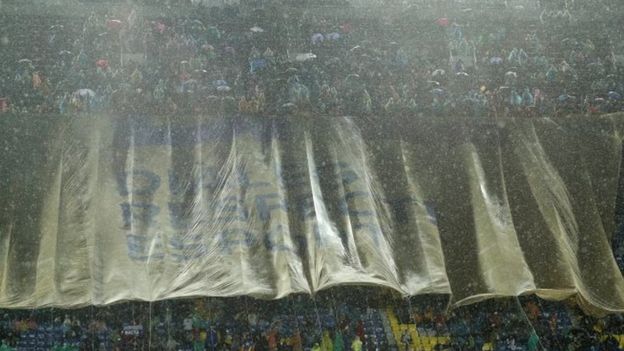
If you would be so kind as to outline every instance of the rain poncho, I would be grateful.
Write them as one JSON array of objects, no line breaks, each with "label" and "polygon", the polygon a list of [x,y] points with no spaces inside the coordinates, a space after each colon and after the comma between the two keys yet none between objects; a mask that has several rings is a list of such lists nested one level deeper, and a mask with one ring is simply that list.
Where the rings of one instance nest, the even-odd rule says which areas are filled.
[{"label": "rain poncho", "polygon": [[334,350],[335,351],[345,351],[345,349],[344,340],[341,332],[337,331],[336,331],[333,344]]},{"label": "rain poncho", "polygon": [[334,350],[332,341],[330,335],[328,331],[324,331],[323,334],[323,336],[321,344],[321,350],[324,351],[332,351]]},{"label": "rain poncho", "polygon": [[535,351],[538,349],[539,339],[539,338],[535,331],[532,331],[529,337],[527,344],[527,351]]}]

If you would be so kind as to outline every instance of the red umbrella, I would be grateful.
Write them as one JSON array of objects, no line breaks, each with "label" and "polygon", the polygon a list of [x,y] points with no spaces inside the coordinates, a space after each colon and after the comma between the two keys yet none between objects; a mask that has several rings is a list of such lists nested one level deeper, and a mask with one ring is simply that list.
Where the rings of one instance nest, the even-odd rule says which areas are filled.
[{"label": "red umbrella", "polygon": [[100,68],[104,69],[108,68],[109,64],[108,60],[104,59],[100,59],[96,61],[96,66]]},{"label": "red umbrella", "polygon": [[164,23],[160,22],[155,22],[154,29],[156,31],[161,34],[163,34],[166,29],[166,25]]},{"label": "red umbrella", "polygon": [[0,98],[0,112],[8,112],[9,108],[9,103],[8,98]]},{"label": "red umbrella", "polygon": [[450,22],[448,18],[444,17],[440,17],[442,18],[438,18],[435,22],[437,25],[445,27],[449,26]]}]

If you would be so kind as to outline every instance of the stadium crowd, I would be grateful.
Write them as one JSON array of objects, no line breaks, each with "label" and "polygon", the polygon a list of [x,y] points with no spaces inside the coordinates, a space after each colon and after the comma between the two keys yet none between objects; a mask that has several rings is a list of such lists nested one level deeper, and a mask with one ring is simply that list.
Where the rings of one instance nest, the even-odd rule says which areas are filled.
[{"label": "stadium crowd", "polygon": [[[473,22],[459,18],[434,18],[405,33],[389,22],[310,16],[296,18],[272,8],[244,14],[231,7],[184,18],[141,18],[134,11],[122,17],[94,13],[87,18],[0,18],[0,113],[42,114],[96,112],[147,115],[177,113],[255,114],[261,116],[296,113],[385,116],[400,114],[429,116],[520,117],[607,113],[624,110],[624,68],[617,54],[623,52],[621,26],[601,23],[533,21],[529,23]],[[277,301],[258,301],[250,298],[167,301],[154,304],[128,303],[101,308],[69,310],[0,311],[0,350],[207,350],[378,351],[411,349],[413,340],[406,330],[394,341],[387,322],[390,313],[397,315],[400,325],[415,324],[419,335],[451,336],[446,348],[454,350],[482,350],[487,343],[495,350],[621,350],[614,336],[624,334],[624,320],[621,314],[597,320],[581,313],[576,307],[529,298],[491,301],[447,311],[445,298],[419,297],[394,305],[391,313],[386,310],[387,295],[351,287],[336,293],[319,295],[315,301],[298,295]],[[618,263],[624,266],[624,229],[616,236]]]},{"label": "stadium crowd", "polygon": [[[260,301],[249,298],[180,300],[155,303],[126,303],[105,307],[91,307],[75,310],[4,311],[0,319],[0,350],[36,351],[41,350],[69,351],[74,350],[233,350],[351,351],[464,350],[498,350],[502,351],[525,350],[621,350],[619,339],[624,332],[624,320],[620,314],[599,319],[586,316],[572,304],[547,302],[534,297],[492,300],[447,311],[448,296],[423,296],[405,300],[389,298],[390,292],[371,293],[371,289],[352,288],[328,294],[322,294],[313,300],[307,297],[296,296],[276,301]],[[422,338],[438,338],[446,340],[427,346],[415,343],[405,326],[414,324]],[[392,335],[387,321],[395,313],[403,327],[400,336]]]},{"label": "stadium crowd", "polygon": [[576,114],[597,114],[620,111],[624,108],[624,72],[621,56],[621,26],[564,19],[531,20],[519,24],[443,17],[405,27],[400,21],[351,19],[313,15],[293,16],[275,6],[244,13],[235,8],[214,9],[182,18],[161,17],[145,18],[133,11],[121,17],[104,14],[93,14],[87,18],[1,18],[5,25],[0,33],[0,57],[5,64],[0,68],[0,111],[19,113],[52,113],[105,112],[146,115],[180,113],[280,115],[294,112],[334,115],[441,115],[485,117],[522,117]]}]

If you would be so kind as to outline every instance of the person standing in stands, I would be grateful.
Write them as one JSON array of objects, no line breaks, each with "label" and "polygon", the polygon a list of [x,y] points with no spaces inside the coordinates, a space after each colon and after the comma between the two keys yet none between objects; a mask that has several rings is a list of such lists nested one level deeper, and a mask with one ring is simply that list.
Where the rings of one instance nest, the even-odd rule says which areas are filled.
[{"label": "person standing in stands", "polygon": [[324,351],[333,351],[334,349],[332,340],[328,330],[325,330],[323,334],[321,345],[321,350]]},{"label": "person standing in stands", "polygon": [[13,349],[8,345],[7,344],[5,340],[2,340],[0,343],[0,351],[13,351]]},{"label": "person standing in stands", "polygon": [[278,342],[278,332],[276,328],[275,327],[270,329],[267,333],[266,340],[267,338],[268,344],[268,350],[272,351],[276,351],[277,350]]},{"label": "person standing in stands", "polygon": [[535,331],[532,331],[528,340],[527,345],[527,351],[536,351],[538,348],[539,338]]},{"label": "person standing in stands", "polygon": [[216,351],[218,346],[219,340],[217,332],[214,327],[215,326],[210,326],[206,336],[206,342],[205,340],[206,348],[207,350],[212,351]]},{"label": "person standing in stands", "polygon": [[344,351],[345,349],[345,347],[343,337],[341,331],[337,330],[335,334],[334,343],[334,351]]},{"label": "person standing in stands", "polygon": [[362,351],[362,343],[359,337],[357,336],[356,335],[351,345],[351,350],[354,351]]},{"label": "person standing in stands", "polygon": [[361,340],[365,339],[364,338],[365,333],[364,329],[364,325],[362,320],[359,320],[356,327],[355,331],[357,336]]},{"label": "person standing in stands", "polygon": [[410,335],[407,329],[404,329],[401,336],[401,343],[403,344],[404,348],[405,351],[409,350],[412,340]]},{"label": "person standing in stands", "polygon": [[291,339],[291,343],[292,349],[294,351],[303,351],[302,341],[300,332],[297,328],[294,333]]}]

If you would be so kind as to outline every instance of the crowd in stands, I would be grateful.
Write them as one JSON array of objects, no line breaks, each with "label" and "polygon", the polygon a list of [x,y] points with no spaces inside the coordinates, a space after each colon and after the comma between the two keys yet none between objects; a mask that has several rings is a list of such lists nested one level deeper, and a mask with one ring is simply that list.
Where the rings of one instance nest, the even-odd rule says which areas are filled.
[{"label": "crowd in stands", "polygon": [[245,13],[237,7],[208,10],[182,18],[140,16],[134,10],[121,16],[91,14],[88,18],[72,17],[2,18],[4,25],[0,33],[0,59],[5,63],[0,70],[0,111],[19,113],[54,113],[105,112],[146,115],[179,113],[280,115],[298,112],[331,115],[440,115],[486,117],[522,117],[576,114],[597,114],[621,111],[624,107],[624,70],[621,26],[605,21],[598,23],[565,19],[529,20],[510,23],[494,19],[476,22],[468,19],[443,17],[413,24],[396,19],[353,19],[303,14],[295,16],[277,7],[266,7]]},{"label": "crowd in stands", "polygon": [[[534,297],[492,300],[447,311],[448,296],[423,296],[405,300],[388,298],[391,293],[381,291],[371,296],[370,289],[349,288],[338,292],[322,294],[314,300],[303,296],[296,296],[276,301],[260,301],[249,298],[180,300],[155,303],[126,303],[105,307],[89,307],[77,310],[62,310],[4,311],[0,318],[0,350],[36,351],[43,350],[67,351],[78,350],[232,350],[352,351],[463,350],[498,350],[502,351],[525,350],[620,350],[624,343],[624,317],[618,314],[599,319],[586,316],[572,304],[548,302]],[[446,338],[444,342],[419,348],[405,328],[399,337],[394,338],[386,321],[393,313],[399,317],[401,325],[414,324],[420,336]],[[393,312],[387,312],[387,306],[393,306]]]},{"label": "crowd in stands", "polygon": [[129,303],[101,308],[88,308],[72,311],[66,310],[8,311],[0,321],[0,350],[187,350],[256,350],[291,350],[295,351],[312,350],[389,350],[388,344],[379,310],[371,308],[362,302],[348,304],[328,299],[313,301],[306,296],[295,296],[277,301],[261,301],[248,298],[216,299],[199,299],[165,302],[154,304]]},{"label": "crowd in stands", "polygon": [[[555,20],[506,23],[491,18],[474,23],[467,19],[441,17],[409,27],[379,19],[362,20],[312,15],[297,17],[271,7],[245,14],[232,8],[206,11],[187,18],[143,17],[132,11],[121,16],[94,14],[87,17],[0,17],[0,114],[112,113],[123,114],[252,114],[263,116],[298,113],[368,116],[400,115],[488,117],[528,117],[579,114],[596,115],[624,110],[623,28],[616,23]],[[258,301],[250,298],[167,301],[154,304],[131,303],[71,310],[0,311],[0,350],[220,350],[365,351],[407,350],[413,341],[407,331],[395,341],[387,326],[386,295],[348,287],[345,291],[318,295],[315,300],[297,295],[277,301]],[[624,335],[624,316],[615,314],[600,320],[584,315],[575,306],[529,298],[491,301],[448,311],[445,297],[419,297],[393,305],[400,324],[415,324],[419,335],[450,336],[448,347],[453,350],[481,350],[488,343],[496,350],[621,350],[615,335]],[[624,268],[624,229],[613,238],[617,262]]]}]

